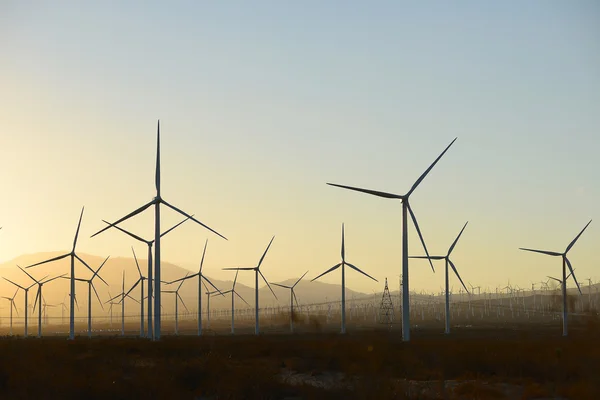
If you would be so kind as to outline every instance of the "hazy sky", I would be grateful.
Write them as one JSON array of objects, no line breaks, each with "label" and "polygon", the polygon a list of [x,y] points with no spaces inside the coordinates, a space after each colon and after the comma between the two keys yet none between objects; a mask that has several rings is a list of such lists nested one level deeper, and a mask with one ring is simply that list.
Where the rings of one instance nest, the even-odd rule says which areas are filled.
[{"label": "hazy sky", "polygon": [[[89,235],[103,227],[102,218],[115,220],[153,198],[156,120],[162,120],[163,197],[230,238],[226,242],[190,222],[163,240],[163,259],[191,266],[199,261],[204,240],[209,237],[206,274],[227,279],[231,274],[219,268],[255,265],[272,235],[277,235],[262,270],[272,282],[298,276],[308,269],[310,279],[339,261],[340,225],[346,222],[347,259],[381,281],[377,285],[350,270],[347,287],[363,291],[380,290],[386,276],[397,289],[401,252],[401,203],[325,186],[327,181],[405,194],[414,181],[454,137],[460,138],[413,195],[411,202],[432,254],[444,253],[466,220],[470,222],[453,256],[464,280],[490,288],[508,281],[524,286],[550,275],[560,276],[560,259],[517,251],[520,246],[562,251],[591,218],[596,218],[571,253],[580,282],[589,277],[600,279],[600,254],[594,253],[600,240],[600,9],[598,1],[323,2],[319,1],[125,2],[38,1],[0,1],[0,227],[0,262],[27,253],[70,249],[81,206],[86,205],[79,251],[100,255],[129,255],[132,241],[116,231],[89,240]],[[442,264],[434,275],[425,261],[411,262],[411,288],[438,291],[443,282]],[[152,212],[124,225],[144,236],[152,237]],[[411,226],[410,254],[423,254]],[[162,222],[165,229],[180,217],[165,209]],[[337,271],[323,281],[340,282]],[[251,273],[239,278],[252,285]]]}]

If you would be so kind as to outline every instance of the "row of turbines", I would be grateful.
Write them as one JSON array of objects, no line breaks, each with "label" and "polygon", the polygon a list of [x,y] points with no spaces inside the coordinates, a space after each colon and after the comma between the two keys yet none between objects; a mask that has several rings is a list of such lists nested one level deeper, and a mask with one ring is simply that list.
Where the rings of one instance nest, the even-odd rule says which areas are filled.
[{"label": "row of turbines", "polygon": [[[202,285],[211,294],[224,295],[230,292],[232,299],[232,331],[233,323],[234,297],[242,297],[234,290],[238,271],[253,271],[255,275],[255,334],[259,334],[259,277],[263,280],[276,298],[276,295],[260,269],[262,263],[273,241],[273,237],[256,266],[240,268],[224,268],[224,270],[236,270],[236,277],[232,289],[226,292],[219,290],[201,273],[206,249],[205,245],[199,271],[195,274],[170,282],[161,281],[161,238],[186,221],[190,220],[210,231],[221,238],[227,240],[225,236],[201,222],[191,215],[166,201],[161,194],[160,151],[160,120],[157,125],[157,147],[155,177],[156,196],[145,204],[114,222],[102,221],[107,225],[91,236],[92,238],[112,228],[116,229],[147,245],[148,253],[147,276],[143,276],[134,251],[134,256],[139,274],[139,279],[130,290],[126,292],[123,278],[122,292],[109,300],[111,307],[115,299],[120,299],[117,303],[121,304],[123,318],[125,298],[130,298],[137,302],[129,293],[139,284],[141,293],[140,300],[141,334],[153,340],[159,340],[161,336],[161,295],[166,292],[176,294],[176,307],[181,299],[178,291],[185,280],[198,277],[198,334],[202,334]],[[402,242],[401,307],[402,337],[405,342],[410,340],[411,304],[409,286],[409,258],[427,260],[434,271],[433,261],[445,261],[445,332],[450,333],[450,305],[449,268],[456,275],[465,291],[469,292],[450,256],[468,223],[465,224],[445,255],[431,256],[428,250],[416,217],[410,203],[410,197],[425,178],[455,142],[455,138],[413,184],[406,194],[397,194],[332,183],[326,183],[331,186],[364,193],[401,202],[402,210]],[[34,282],[31,286],[25,286],[9,281],[19,289],[24,290],[27,305],[27,293],[32,286],[39,285],[35,302],[41,304],[42,288],[44,284],[56,279],[65,278],[70,280],[69,307],[69,339],[75,339],[75,281],[88,282],[88,334],[91,335],[91,302],[93,290],[98,300],[102,304],[93,281],[96,277],[108,286],[99,273],[108,258],[95,270],[76,254],[76,247],[84,211],[82,208],[71,252],[21,268]],[[561,283],[563,302],[563,335],[568,335],[568,317],[566,283],[568,278],[572,276],[581,295],[580,287],[567,254],[590,224],[591,220],[567,247],[564,252],[558,252],[521,248],[523,250],[562,258],[562,279],[554,278]],[[139,214],[154,205],[154,239],[148,240],[123,229],[119,224]],[[371,279],[377,280],[345,260],[344,227],[342,223],[341,262],[316,277],[313,281],[341,267],[342,283],[341,316],[341,332],[346,333],[345,308],[345,272],[347,267],[360,273]],[[70,273],[50,278],[35,279],[24,270],[55,261],[70,257],[71,264]],[[186,218],[165,232],[161,232],[160,218],[161,204],[182,215]],[[423,256],[408,256],[408,218],[409,214],[425,253]],[[88,281],[75,276],[75,265],[76,259],[93,274]],[[290,310],[293,315],[293,304],[297,300],[292,286],[286,288],[290,289]],[[161,288],[161,284],[171,284],[179,282],[178,289],[165,291]],[[148,332],[144,332],[144,301],[146,301],[147,321]],[[38,336],[41,336],[41,305],[38,316]],[[144,281],[148,281],[147,294],[144,293]],[[210,291],[203,281],[204,279],[214,290]]]}]

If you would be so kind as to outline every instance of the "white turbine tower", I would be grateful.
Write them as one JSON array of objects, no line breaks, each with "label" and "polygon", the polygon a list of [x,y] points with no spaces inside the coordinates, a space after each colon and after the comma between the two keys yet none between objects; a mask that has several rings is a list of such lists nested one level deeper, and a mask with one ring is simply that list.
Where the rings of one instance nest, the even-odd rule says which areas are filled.
[{"label": "white turbine tower", "polygon": [[92,289],[95,294],[102,309],[104,311],[103,304],[95,287],[93,283],[94,278],[97,277],[104,283],[108,286],[108,284],[99,274],[99,272],[111,256],[108,256],[94,273],[90,279],[75,278],[76,281],[84,282],[88,284],[88,338],[91,338],[92,328]]},{"label": "white turbine tower", "polygon": [[364,272],[355,266],[345,261],[345,245],[344,224],[342,224],[342,235],[341,254],[342,262],[333,266],[333,267],[316,277],[311,280],[311,282],[341,267],[342,276],[342,280],[341,315],[341,333],[344,334],[346,333],[345,315],[345,265],[364,275],[377,282],[377,280]]},{"label": "white turbine tower", "polygon": [[294,301],[296,301],[297,306],[298,304],[297,297],[296,297],[294,289],[295,287],[303,278],[308,272],[307,270],[292,286],[289,286],[276,283],[272,283],[273,285],[288,289],[290,290],[290,329],[293,334],[294,330]]},{"label": "white turbine tower", "polygon": [[462,234],[468,223],[467,221],[462,229],[450,247],[446,255],[444,256],[412,256],[408,258],[418,259],[439,260],[445,260],[445,334],[450,334],[450,310],[449,287],[449,266],[450,266],[458,278],[468,295],[470,293],[459,274],[453,262],[451,261],[450,256]]},{"label": "white turbine tower", "polygon": [[70,318],[69,339],[74,340],[74,334],[75,300],[75,259],[79,260],[84,265],[93,273],[94,271],[88,264],[75,253],[75,250],[82,219],[84,208],[82,208],[71,252],[63,255],[30,265],[25,268],[29,268],[43,264],[59,260],[67,257],[71,257],[70,282]]},{"label": "white turbine tower", "polygon": [[223,270],[251,271],[255,271],[255,334],[259,336],[259,289],[258,285],[259,281],[259,275],[260,275],[277,300],[277,297],[274,292],[270,285],[260,270],[260,267],[273,241],[275,236],[273,236],[270,242],[265,251],[260,259],[258,264],[256,267],[242,268],[223,268]]},{"label": "white turbine tower", "polygon": [[[329,183],[329,185],[365,193],[385,198],[399,200],[402,202],[402,325],[403,341],[410,341],[410,315],[409,292],[409,278],[408,255],[408,213],[410,213],[411,218],[418,234],[427,256],[429,255],[415,215],[409,203],[410,196],[431,170],[457,139],[455,138],[412,186],[408,193],[401,195],[371,190]],[[431,266],[433,270],[432,262]]]},{"label": "white turbine tower", "polygon": [[197,318],[198,330],[198,336],[202,335],[202,289],[203,279],[207,281],[215,290],[223,295],[224,293],[220,292],[218,288],[202,273],[203,265],[204,260],[207,246],[207,240],[206,240],[200,264],[199,271],[191,275],[186,275],[185,277],[169,282],[169,284],[174,283],[181,281],[198,277],[198,314]]},{"label": "white turbine tower", "polygon": [[249,307],[250,307],[249,302],[248,304],[244,298],[236,291],[235,292],[235,287],[239,271],[236,271],[236,273],[235,278],[233,282],[232,289],[222,293],[225,294],[231,293],[231,334],[234,334],[234,315],[235,311],[234,304],[234,300],[236,295]]},{"label": "white turbine tower", "polygon": [[[160,245],[160,205],[162,204],[188,218],[226,240],[225,237],[185,212],[167,202],[161,197],[160,166],[160,124],[158,121],[157,130],[157,151],[155,179],[156,197],[149,202],[120,219],[92,235],[94,237],[112,226],[116,225],[144,211],[154,204],[155,210],[155,255],[154,259],[155,265],[154,276],[148,276],[149,280],[154,282],[154,339],[159,341],[161,332],[160,330],[161,322],[161,273],[160,264],[161,260]],[[150,299],[153,294],[149,294]]]},{"label": "white turbine tower", "polygon": [[[102,221],[109,225],[109,226],[115,228],[133,238],[146,244],[147,246],[147,252],[148,262],[147,271],[148,278],[142,278],[148,280],[148,293],[149,293],[147,305],[148,323],[148,338],[153,339],[153,331],[152,320],[153,322],[152,311],[153,307],[152,302],[154,297],[152,293],[152,274],[153,276],[152,268],[153,264],[152,249],[155,240],[146,240],[137,235],[130,232],[105,220]],[[161,238],[188,220],[188,217],[161,234]],[[142,283],[142,293],[141,308],[142,330],[142,336],[143,334],[143,313],[144,315],[143,302],[144,297],[143,292],[143,280]]]},{"label": "white turbine tower", "polygon": [[[571,275],[572,275],[580,294],[582,294],[579,284],[573,271],[572,265],[567,256],[568,253],[586,229],[591,224],[592,220],[591,219],[582,230],[568,246],[563,253],[541,250],[537,250],[526,248],[520,248],[520,250],[539,253],[551,256],[560,257],[562,258],[562,279],[559,281],[566,282],[567,277],[566,268],[568,266]],[[566,284],[562,284],[563,310],[563,336],[568,336],[568,320],[567,297]]]}]

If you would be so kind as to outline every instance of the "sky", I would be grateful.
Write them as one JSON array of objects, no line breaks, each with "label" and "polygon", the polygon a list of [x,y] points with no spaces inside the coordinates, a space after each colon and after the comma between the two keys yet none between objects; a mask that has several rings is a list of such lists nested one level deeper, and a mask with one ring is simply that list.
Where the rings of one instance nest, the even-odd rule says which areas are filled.
[{"label": "sky", "polygon": [[[311,279],[340,261],[341,223],[345,222],[347,260],[380,280],[376,283],[350,270],[346,277],[347,287],[368,293],[382,290],[386,276],[396,291],[401,270],[401,203],[326,186],[331,182],[403,194],[454,137],[458,139],[410,198],[431,254],[444,254],[466,221],[468,225],[452,256],[464,281],[491,288],[509,283],[526,288],[550,275],[560,276],[560,259],[518,251],[519,246],[562,251],[590,219],[596,218],[569,254],[579,280],[600,280],[600,255],[595,251],[600,240],[600,3],[595,1],[413,2],[303,1],[142,2],[0,1],[0,227],[0,263],[27,253],[70,250],[81,207],[86,206],[77,251],[104,256],[130,256],[132,244],[141,253],[146,248],[118,232],[108,231],[91,240],[90,235],[103,227],[102,219],[115,220],[153,199],[157,119],[161,120],[162,196],[227,237],[226,241],[189,221],[162,241],[162,259],[195,269],[207,238],[206,275],[232,279],[224,267],[255,266],[272,236],[276,237],[261,269],[271,282],[294,278],[308,270]],[[410,261],[411,290],[440,291],[444,278],[443,264],[433,273],[425,261]],[[149,239],[153,234],[153,214],[150,210],[123,226]],[[409,254],[420,255],[424,252],[411,224],[409,232]],[[161,224],[167,229],[181,217],[164,208]],[[339,270],[321,279],[337,284],[341,278]],[[249,273],[239,280],[251,286],[254,277]],[[452,275],[451,285],[457,292],[460,282]]]}]

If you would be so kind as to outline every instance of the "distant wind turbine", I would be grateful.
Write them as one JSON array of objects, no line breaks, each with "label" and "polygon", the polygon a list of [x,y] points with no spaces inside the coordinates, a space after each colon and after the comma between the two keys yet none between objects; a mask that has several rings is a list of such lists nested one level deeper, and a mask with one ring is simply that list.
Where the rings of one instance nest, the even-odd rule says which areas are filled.
[{"label": "distant wind turbine", "polygon": [[[148,279],[142,275],[140,267],[133,246],[132,250],[137,269],[139,274],[139,278],[132,286],[126,294],[127,295],[132,292],[139,283],[141,290],[140,301],[140,337],[144,337],[144,280]],[[149,319],[149,324],[148,322],[149,330],[151,325],[150,311],[148,315]],[[147,305],[151,306],[151,301],[149,301]],[[149,283],[149,288],[151,286]]]},{"label": "distant wind turbine", "polygon": [[[32,287],[36,285],[36,283],[35,282],[29,286],[27,287],[22,286],[12,281],[7,278],[3,277],[3,279],[4,279],[18,288],[22,289],[24,292],[24,301],[25,305],[24,310],[24,337],[28,337],[28,292]],[[43,279],[47,278],[47,276],[43,278]]]},{"label": "distant wind turbine", "polygon": [[[401,195],[336,184],[328,183],[328,185],[361,192],[385,198],[399,200],[402,202],[402,332],[404,341],[410,341],[410,314],[409,291],[408,231],[408,214],[409,212],[427,257],[429,254],[415,215],[409,203],[410,196],[431,170],[457,139],[456,137],[429,167],[417,180],[407,194]],[[433,264],[430,260],[431,266],[433,270]]]},{"label": "distant wind turbine", "polygon": [[[149,281],[154,279],[154,334],[154,339],[159,341],[161,333],[160,326],[161,328],[161,270],[160,265],[161,259],[160,254],[160,205],[162,204],[185,216],[224,239],[225,237],[185,212],[165,201],[161,196],[160,169],[160,124],[158,120],[157,131],[157,145],[156,168],[155,179],[156,197],[149,202],[125,216],[112,223],[111,225],[95,233],[92,237],[97,235],[114,225],[116,225],[142,212],[154,204],[155,208],[155,258],[154,256],[155,268],[154,277],[148,276]],[[152,294],[147,297],[151,298]]]},{"label": "distant wind turbine", "polygon": [[408,258],[418,259],[439,260],[445,260],[445,334],[450,334],[450,320],[451,316],[450,311],[449,284],[449,266],[450,266],[460,281],[466,292],[469,294],[468,290],[456,268],[453,262],[451,261],[450,256],[462,234],[468,223],[467,221],[462,229],[450,247],[446,255],[444,256],[412,256]]},{"label": "distant wind turbine", "polygon": [[367,274],[355,266],[345,261],[345,245],[344,224],[342,224],[342,235],[341,254],[342,262],[333,266],[328,270],[321,274],[311,280],[311,282],[341,267],[342,277],[342,283],[341,316],[341,333],[344,334],[346,333],[345,315],[345,265],[364,275],[378,283],[378,281],[374,278]]},{"label": "distant wind turbine", "polygon": [[276,283],[272,283],[273,285],[288,289],[290,290],[290,329],[293,334],[294,331],[294,300],[298,306],[298,303],[297,298],[294,291],[295,286],[301,281],[308,272],[307,270],[292,286],[289,286]]},{"label": "distant wind turbine", "polygon": [[249,308],[250,306],[242,296],[236,291],[235,292],[235,287],[239,270],[236,273],[235,278],[233,282],[232,289],[224,292],[222,293],[225,294],[231,293],[231,334],[234,334],[234,314],[235,310],[234,305],[235,296],[237,295]]},{"label": "distant wind turbine", "polygon": [[59,260],[70,256],[71,260],[70,281],[70,318],[69,339],[74,340],[74,336],[75,300],[75,259],[79,260],[84,265],[94,274],[94,271],[88,264],[75,253],[75,250],[82,219],[84,208],[82,208],[71,252],[63,255],[30,265],[25,268],[29,268],[43,264]]},{"label": "distant wind turbine", "polygon": [[[137,300],[130,296],[124,291],[125,287],[125,271],[123,271],[122,278],[122,292],[116,296],[108,300],[107,302],[110,302],[120,297],[120,300],[115,304],[121,304],[121,318],[122,322],[121,327],[121,336],[124,336],[125,332],[125,298],[128,297],[132,300],[139,303]],[[112,302],[111,304],[111,309],[112,307]]]},{"label": "distant wind turbine", "polygon": [[19,288],[17,288],[13,296],[12,297],[8,297],[4,296],[2,298],[9,300],[10,304],[10,336],[14,335],[13,334],[13,307],[16,312],[18,317],[18,311],[14,301],[15,298],[18,293]]},{"label": "distant wind turbine", "polygon": [[259,289],[258,284],[260,275],[277,300],[277,297],[274,292],[270,285],[260,270],[260,267],[273,241],[275,236],[273,236],[270,242],[262,256],[259,261],[257,267],[243,268],[223,268],[223,270],[251,271],[255,271],[255,334],[258,335],[260,331],[259,326]]},{"label": "distant wind turbine", "polygon": [[[178,303],[180,299],[182,303],[187,312],[188,311],[187,307],[179,293],[179,291],[181,288],[184,282],[182,279],[179,285],[176,290],[163,290],[163,293],[174,293],[175,295],[175,335],[178,335]],[[172,282],[162,282],[168,284]],[[188,276],[187,272],[186,274],[186,278]]]},{"label": "distant wind turbine", "polygon": [[[537,250],[526,248],[520,248],[520,250],[539,253],[551,256],[560,257],[562,258],[562,278],[561,282],[566,282],[567,277],[566,272],[567,265],[581,295],[582,293],[580,287],[573,270],[572,265],[567,256],[568,252],[569,252],[586,229],[591,224],[592,220],[591,219],[582,230],[568,246],[563,253],[541,250]],[[563,310],[563,336],[568,336],[568,320],[567,297],[566,284],[562,284]]]},{"label": "distant wind turbine", "polygon": [[[152,277],[153,273],[152,268],[153,264],[152,251],[152,247],[155,241],[156,240],[146,240],[116,225],[112,224],[105,220],[102,221],[111,226],[133,238],[146,244],[148,249],[147,255],[148,259],[148,273],[147,271],[148,278],[142,278],[148,280],[148,293],[149,293],[147,305],[148,321],[148,338],[153,339],[153,331],[152,320],[153,322],[152,311],[153,307],[152,302],[154,298],[152,288]],[[188,217],[161,234],[161,238],[185,222],[194,215]],[[142,322],[144,317],[143,302],[144,297],[143,290],[143,280],[141,283],[142,287],[141,316]],[[143,334],[143,321],[142,323],[142,336]],[[141,270],[140,275],[141,277]]]},{"label": "distant wind turbine", "polygon": [[197,319],[198,329],[198,336],[202,335],[202,289],[203,279],[207,281],[215,290],[223,295],[219,290],[202,272],[203,266],[207,245],[208,240],[206,240],[200,264],[199,271],[191,275],[187,275],[184,277],[173,281],[168,283],[175,283],[181,281],[198,277],[198,315]]},{"label": "distant wind turbine", "polygon": [[91,338],[92,332],[92,289],[95,294],[102,309],[104,311],[103,304],[95,287],[93,283],[94,278],[97,277],[104,283],[108,286],[108,284],[99,274],[99,272],[111,256],[108,256],[94,273],[90,279],[75,278],[76,281],[84,282],[88,284],[88,337]]}]

